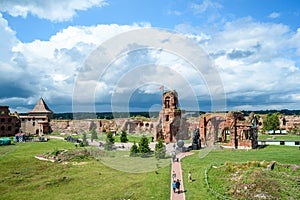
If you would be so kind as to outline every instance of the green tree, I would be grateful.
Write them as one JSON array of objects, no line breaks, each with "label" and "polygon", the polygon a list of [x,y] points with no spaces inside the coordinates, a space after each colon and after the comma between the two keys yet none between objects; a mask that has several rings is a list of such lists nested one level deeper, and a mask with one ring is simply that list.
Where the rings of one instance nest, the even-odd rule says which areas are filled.
[{"label": "green tree", "polygon": [[165,158],[166,150],[165,145],[163,143],[162,139],[160,138],[159,137],[158,142],[155,146],[155,156],[157,159],[161,159]]},{"label": "green tree", "polygon": [[128,141],[127,134],[125,130],[122,130],[121,133],[120,137],[120,141],[126,143]]},{"label": "green tree", "polygon": [[134,143],[130,150],[130,155],[131,157],[136,156],[137,156],[139,151],[138,146],[137,147],[135,140]]},{"label": "green tree", "polygon": [[82,142],[83,146],[88,146],[88,143],[86,133],[83,133]]},{"label": "green tree", "polygon": [[114,144],[114,140],[113,135],[111,131],[108,131],[106,135],[106,142],[104,146],[104,149],[107,150],[112,150],[113,144]]},{"label": "green tree", "polygon": [[91,135],[91,141],[93,142],[94,139],[98,139],[98,134],[97,136],[96,128],[94,128],[90,131]]},{"label": "green tree", "polygon": [[139,142],[139,148],[138,146],[139,154],[140,152],[143,156],[144,155],[150,152],[151,150],[149,146],[149,142],[146,136],[142,136],[142,137]]},{"label": "green tree", "polygon": [[275,130],[278,130],[280,126],[279,116],[280,114],[281,113],[277,112],[273,114],[272,113],[268,113],[266,117],[263,121],[263,129],[264,131],[273,130],[275,134]]}]

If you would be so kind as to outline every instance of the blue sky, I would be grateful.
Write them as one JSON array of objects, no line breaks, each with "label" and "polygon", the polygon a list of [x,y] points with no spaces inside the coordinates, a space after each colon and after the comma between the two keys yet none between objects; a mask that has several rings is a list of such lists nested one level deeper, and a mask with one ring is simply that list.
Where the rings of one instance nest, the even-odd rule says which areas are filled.
[{"label": "blue sky", "polygon": [[[152,0],[91,0],[87,1],[73,0],[51,0],[47,1],[37,0],[2,0],[0,4],[0,63],[1,92],[0,105],[10,105],[12,111],[27,112],[42,95],[54,112],[72,112],[72,102],[74,102],[74,88],[82,70],[91,53],[106,41],[132,30],[147,28],[161,28],[179,33],[196,43],[207,53],[222,80],[222,85],[226,98],[226,110],[300,109],[300,5],[300,1],[266,0],[168,0],[164,1]],[[97,111],[109,111],[113,102],[117,105],[127,105],[132,110],[141,110],[145,111],[159,109],[161,93],[157,88],[162,84],[167,89],[174,89],[178,91],[182,109],[211,111],[212,94],[206,80],[198,74],[182,59],[167,51],[142,50],[138,52],[131,52],[122,57],[114,58],[111,68],[100,78],[87,80],[95,82],[96,88],[87,87],[82,93],[83,97],[91,90],[94,97],[93,102]],[[131,93],[121,93],[132,87],[133,83],[120,85],[124,77],[130,77],[141,84]],[[154,72],[151,68],[145,68],[144,71],[134,70],[137,66],[143,67],[149,63],[156,67]],[[120,100],[128,99],[128,94],[130,101],[125,103]],[[82,99],[82,104],[91,102]],[[118,111],[125,110],[116,106]],[[81,106],[89,110],[90,106]],[[184,88],[189,85],[189,92]],[[165,77],[166,73],[173,74]],[[118,96],[117,101],[112,98]],[[145,82],[139,82],[140,78]],[[147,74],[147,69],[151,75]]]}]

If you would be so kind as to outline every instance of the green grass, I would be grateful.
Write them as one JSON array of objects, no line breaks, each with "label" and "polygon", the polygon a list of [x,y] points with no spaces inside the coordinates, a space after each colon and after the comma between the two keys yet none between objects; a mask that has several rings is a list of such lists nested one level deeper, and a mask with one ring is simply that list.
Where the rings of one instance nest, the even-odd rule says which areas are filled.
[{"label": "green grass", "polygon": [[[298,187],[297,181],[300,177],[300,170],[296,170],[291,166],[281,165],[280,163],[276,163],[273,170],[267,170],[267,166],[271,163],[266,161],[261,162],[257,161],[250,161],[252,162],[240,163],[235,163],[227,162],[221,165],[215,166],[211,168],[208,173],[208,179],[209,183],[213,190],[219,194],[226,197],[232,197],[235,199],[254,199],[259,196],[264,195],[266,199],[290,199],[292,196],[295,200],[300,198],[300,193]],[[218,186],[222,185],[222,187]]]},{"label": "green grass", "polygon": [[[88,159],[78,163],[70,162],[66,164],[41,161],[34,158],[37,155],[62,149],[74,149],[74,144],[59,140],[50,140],[49,142],[39,143],[17,143],[13,145],[5,146],[0,146],[0,187],[1,195],[0,199],[41,199],[45,200],[50,199],[147,199],[169,199],[170,195],[170,165],[163,166],[169,160],[153,160],[146,158],[132,158],[128,157],[128,152],[122,151],[114,151],[109,153],[109,156],[95,159]],[[183,179],[186,192],[186,199],[217,199],[209,191],[205,183],[204,172],[211,164],[219,165],[227,161],[236,162],[259,161],[263,160],[270,161],[274,160],[280,163],[293,164],[300,165],[300,152],[297,147],[279,146],[268,146],[262,149],[250,150],[212,150],[206,155],[205,150],[195,151],[194,155],[182,158]],[[151,165],[158,168],[148,169],[144,168],[144,171],[155,170],[150,172],[130,173],[123,171],[137,171],[134,167],[141,169],[145,167],[149,167]],[[187,175],[190,170],[192,174],[193,182],[188,184]],[[224,186],[211,181],[212,187],[222,187]],[[121,166],[121,171],[116,169]]]},{"label": "green grass", "polygon": [[[236,162],[259,161],[263,160],[270,161],[274,160],[281,163],[291,164],[295,164],[300,165],[300,152],[297,147],[279,146],[267,146],[266,148],[244,151],[246,150],[213,150],[208,153],[204,158],[202,155],[204,150],[196,151],[195,150],[195,154],[191,156],[182,159],[182,167],[183,173],[184,185],[186,192],[186,199],[216,199],[216,197],[211,194],[208,189],[205,182],[205,169],[209,167],[211,164],[215,165],[219,165],[227,161]],[[188,183],[187,179],[187,175],[190,170],[194,180],[192,183]],[[222,187],[222,185],[213,186],[214,187]],[[213,180],[211,183],[213,184]]]},{"label": "green grass", "polygon": [[146,173],[128,173],[110,168],[95,159],[89,160],[75,164],[71,162],[67,164],[47,162],[35,159],[34,156],[40,154],[54,151],[58,149],[70,149],[74,148],[74,144],[58,140],[50,140],[49,142],[41,143],[20,143],[13,145],[0,147],[0,164],[1,168],[0,173],[0,187],[1,195],[0,199],[59,199],[153,199],[169,199],[170,165],[160,169],[155,173],[154,171]]},{"label": "green grass", "polygon": [[258,136],[258,140],[279,140],[284,141],[291,140],[295,140],[299,141],[300,140],[300,136],[296,135],[273,135],[263,134],[259,134]]}]

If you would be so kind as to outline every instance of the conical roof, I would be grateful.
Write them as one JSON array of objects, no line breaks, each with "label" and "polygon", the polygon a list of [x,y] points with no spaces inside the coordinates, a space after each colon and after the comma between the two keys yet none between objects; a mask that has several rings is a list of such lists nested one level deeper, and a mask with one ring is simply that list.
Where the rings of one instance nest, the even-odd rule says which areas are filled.
[{"label": "conical roof", "polygon": [[40,98],[39,100],[33,109],[34,110],[29,111],[29,114],[39,113],[40,114],[44,113],[46,114],[53,113],[53,111],[49,109],[49,108],[43,99],[44,98]]}]

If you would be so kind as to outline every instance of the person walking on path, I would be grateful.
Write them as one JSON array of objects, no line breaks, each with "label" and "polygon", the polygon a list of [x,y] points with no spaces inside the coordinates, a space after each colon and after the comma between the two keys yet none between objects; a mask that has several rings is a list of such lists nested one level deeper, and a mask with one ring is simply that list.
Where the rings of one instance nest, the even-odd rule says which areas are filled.
[{"label": "person walking on path", "polygon": [[173,169],[172,175],[172,179],[175,180],[176,180],[176,173]]},{"label": "person walking on path", "polygon": [[188,182],[192,182],[192,175],[190,171],[188,174]]},{"label": "person walking on path", "polygon": [[176,181],[175,179],[172,183],[172,187],[174,194],[176,191]]},{"label": "person walking on path", "polygon": [[178,194],[181,192],[180,189],[180,180],[178,178],[176,182],[176,187]]}]

